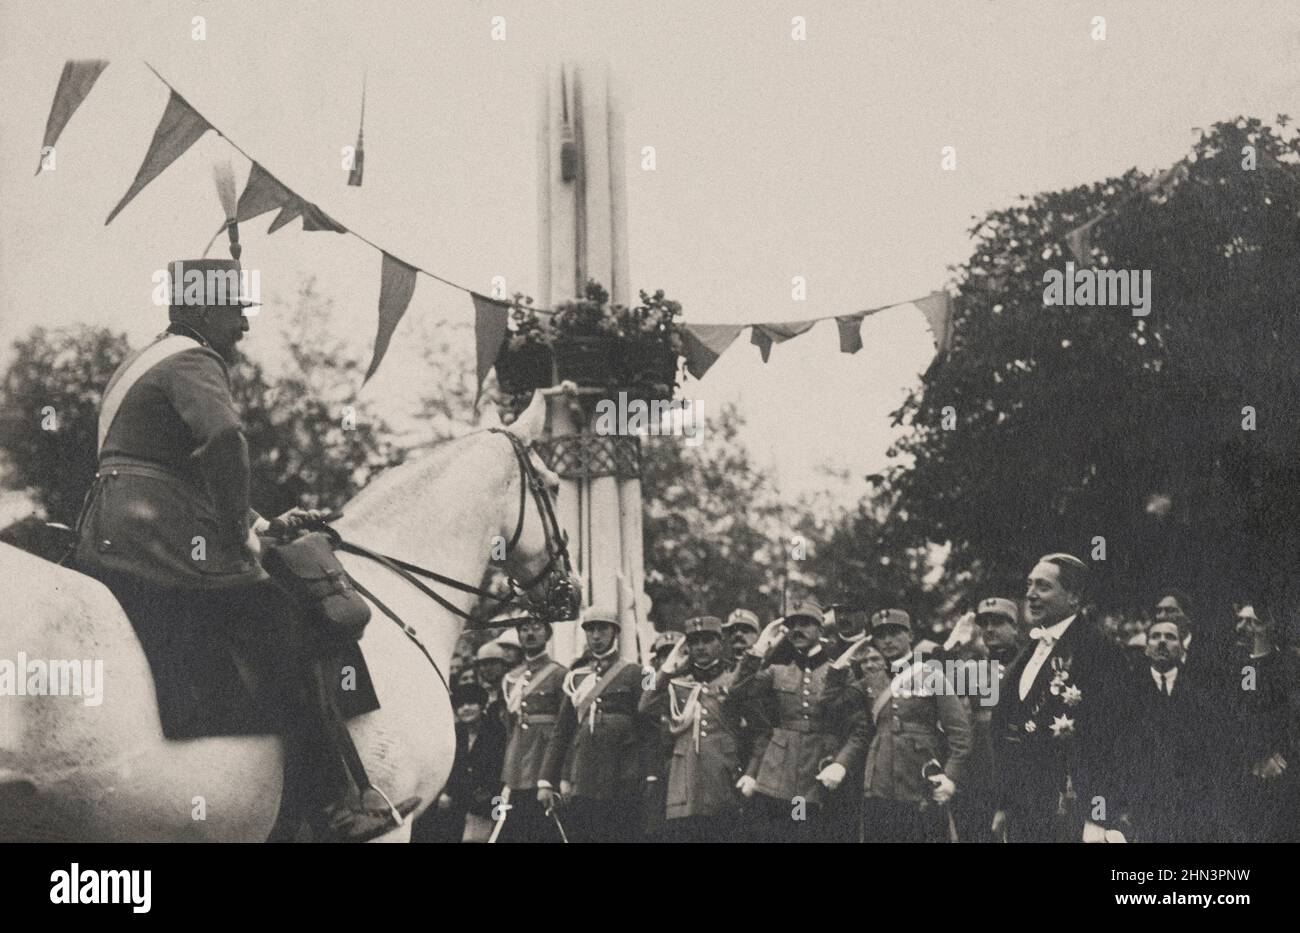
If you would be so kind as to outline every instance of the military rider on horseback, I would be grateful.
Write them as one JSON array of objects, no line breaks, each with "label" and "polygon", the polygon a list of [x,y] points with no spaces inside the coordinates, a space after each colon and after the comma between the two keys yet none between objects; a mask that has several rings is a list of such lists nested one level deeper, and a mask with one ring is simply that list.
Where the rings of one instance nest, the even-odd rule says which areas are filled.
[{"label": "military rider on horseback", "polygon": [[[393,829],[419,801],[411,799],[394,808],[378,791],[353,785],[343,756],[359,760],[317,665],[317,634],[309,632],[289,598],[261,568],[259,533],[282,537],[321,518],[321,513],[296,507],[268,522],[250,508],[250,452],[231,393],[228,367],[249,324],[247,309],[255,304],[241,293],[238,261],[204,259],[172,264],[173,287],[167,331],[118,367],[105,392],[99,427],[99,471],[78,525],[77,567],[102,581],[120,601],[141,640],[158,683],[163,730],[170,738],[184,731],[170,718],[163,691],[169,682],[199,698],[204,672],[200,647],[211,643],[216,634],[246,648],[245,662],[264,665],[262,681],[275,695],[271,706],[285,714],[289,760],[318,784],[311,806],[322,830],[346,841],[362,841]],[[200,703],[224,703],[224,688],[210,692]]]}]

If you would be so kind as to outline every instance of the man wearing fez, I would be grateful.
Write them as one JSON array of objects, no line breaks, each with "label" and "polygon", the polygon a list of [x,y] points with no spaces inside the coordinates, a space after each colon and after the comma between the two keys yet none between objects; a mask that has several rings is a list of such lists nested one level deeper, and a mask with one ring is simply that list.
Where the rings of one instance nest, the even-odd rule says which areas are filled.
[{"label": "man wearing fez", "polygon": [[990,831],[1014,841],[1105,841],[1108,822],[1119,816],[1122,789],[1116,752],[1129,681],[1121,649],[1098,632],[1084,613],[1089,568],[1076,557],[1056,552],[1042,557],[1029,574],[1025,601],[1031,642],[1005,675],[991,722],[994,746],[998,805]]},{"label": "man wearing fez", "polygon": [[641,697],[642,714],[665,718],[671,742],[664,768],[667,777],[665,842],[716,842],[735,841],[740,828],[741,798],[735,784],[744,775],[756,775],[759,760],[742,761],[742,725],[734,709],[723,706],[737,673],[723,662],[722,620],[711,616],[698,616],[685,621],[685,640],[678,643],[655,679],[654,688]]},{"label": "man wearing fez", "polygon": [[[726,705],[752,722],[771,722],[771,732],[759,738],[754,750],[759,762],[757,774],[742,776],[737,785],[745,797],[753,797],[762,813],[763,830],[768,842],[826,841],[834,837],[823,809],[829,795],[835,793],[849,771],[861,765],[864,745],[854,717],[865,713],[836,702],[826,695],[830,656],[818,640],[824,619],[821,608],[811,600],[800,601],[786,617],[770,623],[741,661]],[[770,663],[773,655],[787,639],[791,660],[786,663]]]},{"label": "man wearing fez", "polygon": [[501,823],[497,838],[499,842],[561,842],[558,827],[547,813],[553,802],[553,788],[541,775],[544,758],[554,733],[563,699],[563,683],[569,669],[550,657],[546,649],[552,636],[552,626],[540,618],[525,616],[516,620],[516,630],[524,656],[523,664],[506,673],[501,683],[507,732],[507,740],[501,772],[503,806],[497,813]]},{"label": "man wearing fez", "polygon": [[268,522],[250,508],[250,451],[232,395],[228,366],[237,359],[236,345],[249,329],[250,300],[240,294],[238,260],[203,259],[173,263],[169,327],[151,343],[122,362],[106,387],[99,420],[99,469],[78,523],[77,567],[105,584],[126,611],[154,672],[164,735],[192,738],[197,720],[220,715],[217,708],[230,701],[230,686],[216,687],[220,667],[231,665],[226,645],[237,644],[248,663],[265,667],[261,681],[274,691],[272,722],[287,733],[287,753],[323,779],[311,789],[320,831],[344,841],[362,841],[395,828],[419,800],[404,801],[395,808],[376,787],[359,793],[343,760],[351,740],[328,693],[334,678],[323,672],[292,600],[262,571],[260,533],[283,537],[322,514],[296,507]]},{"label": "man wearing fez", "polygon": [[563,680],[564,698],[554,736],[547,749],[541,774],[546,783],[538,798],[560,805],[560,818],[571,842],[635,842],[641,831],[640,807],[643,782],[641,772],[643,743],[648,737],[638,710],[645,676],[641,668],[618,657],[620,626],[616,612],[593,607],[584,613],[582,627],[587,639],[587,651]]},{"label": "man wearing fez", "polygon": [[1128,777],[1127,810],[1134,825],[1137,840],[1145,842],[1220,842],[1218,777],[1214,773],[1223,755],[1215,746],[1227,733],[1227,721],[1205,684],[1185,677],[1183,634],[1177,622],[1158,619],[1146,629],[1145,662],[1137,672],[1131,690],[1132,702],[1126,713],[1132,723],[1120,757]]}]

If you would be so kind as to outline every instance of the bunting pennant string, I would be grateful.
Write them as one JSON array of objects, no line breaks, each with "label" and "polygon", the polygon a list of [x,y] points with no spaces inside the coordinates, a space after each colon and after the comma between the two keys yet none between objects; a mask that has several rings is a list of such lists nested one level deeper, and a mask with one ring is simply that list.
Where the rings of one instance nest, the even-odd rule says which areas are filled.
[{"label": "bunting pennant string", "polygon": [[[236,221],[245,222],[272,211],[278,211],[267,232],[272,233],[301,216],[305,232],[324,231],[350,234],[382,255],[378,324],[372,358],[365,376],[366,382],[375,374],[412,299],[418,273],[470,295],[475,309],[476,365],[479,390],[505,344],[511,304],[485,296],[458,283],[397,257],[370,239],[332,219],[323,209],[296,193],[190,105],[157,69],[145,63],[171,94],[141,168],[127,193],[109,215],[108,224],[136,195],[210,129],[214,131],[252,164],[236,209]],[[732,324],[681,324],[682,352],[688,373],[700,379],[747,326],[751,329],[751,342],[759,347],[764,363],[770,358],[771,346],[799,336],[825,320],[836,320],[842,353],[855,353],[862,348],[861,323],[866,316],[911,303],[921,309],[934,336],[937,350],[946,351],[951,341],[952,298],[945,292],[934,292],[924,298],[881,306],[847,315],[826,316],[797,321]],[[55,138],[108,62],[67,62],[46,132],[47,141]],[[555,314],[551,309],[533,308],[538,314]],[[360,182],[360,160],[354,167]]]},{"label": "bunting pennant string", "polygon": [[87,96],[100,75],[110,62],[103,60],[67,60],[64,65],[48,118],[42,144],[42,156],[36,172],[39,176],[45,163],[45,152],[53,148],[66,125]]}]

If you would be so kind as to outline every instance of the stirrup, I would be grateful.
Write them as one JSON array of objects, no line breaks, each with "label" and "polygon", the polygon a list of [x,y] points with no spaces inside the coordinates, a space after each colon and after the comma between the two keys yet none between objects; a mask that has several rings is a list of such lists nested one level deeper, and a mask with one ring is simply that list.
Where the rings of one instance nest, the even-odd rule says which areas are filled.
[{"label": "stirrup", "polygon": [[360,792],[361,807],[368,812],[376,812],[381,808],[367,806],[366,795],[372,792],[378,795],[382,802],[383,808],[387,810],[388,816],[393,822],[393,829],[405,825],[407,815],[412,812],[419,805],[421,798],[417,797],[408,798],[395,807],[383,790],[374,785],[370,785]]},{"label": "stirrup", "polygon": [[[347,798],[329,804],[324,811],[330,831],[341,842],[365,842],[390,832],[406,824],[405,816],[415,810],[422,799],[418,797],[407,798],[394,807],[389,799],[377,788],[371,786],[358,795],[349,794]],[[365,794],[371,790],[376,791],[383,803],[378,806],[366,806]]]}]

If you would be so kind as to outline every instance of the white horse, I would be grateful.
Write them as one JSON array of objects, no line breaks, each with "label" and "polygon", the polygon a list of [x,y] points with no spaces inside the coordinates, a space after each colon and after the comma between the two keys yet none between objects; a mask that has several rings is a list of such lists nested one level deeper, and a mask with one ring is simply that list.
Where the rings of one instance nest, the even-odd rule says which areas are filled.
[{"label": "white horse", "polygon": [[[0,840],[151,841],[263,841],[276,821],[282,790],[283,742],[275,735],[169,741],[163,737],[149,665],[123,612],[106,588],[88,577],[0,543],[0,659],[103,660],[102,704],[89,706],[81,696],[0,695]],[[508,437],[479,431],[447,443],[427,455],[389,471],[344,507],[346,516],[335,525],[345,540],[477,586],[500,539],[511,540],[519,523],[521,468]],[[447,690],[429,661],[395,623],[376,609],[361,642],[382,709],[349,720],[349,727],[370,778],[393,802],[418,795],[421,808],[382,841],[408,841],[411,821],[436,798],[452,767],[455,747],[453,717]],[[411,627],[445,675],[463,622],[395,574],[364,557],[339,554],[349,573]],[[548,565],[548,543],[537,501],[529,494],[518,540],[507,559],[506,570],[518,579],[531,579]],[[540,395],[510,430],[526,444],[540,434],[545,412]],[[430,584],[461,611],[470,611],[475,596]],[[553,493],[559,481],[533,457],[532,463]]]}]

